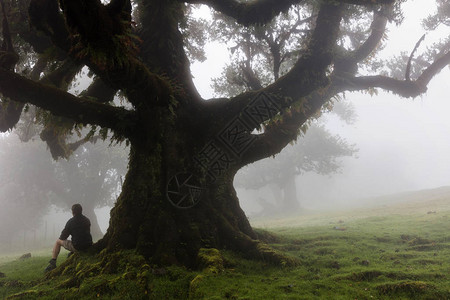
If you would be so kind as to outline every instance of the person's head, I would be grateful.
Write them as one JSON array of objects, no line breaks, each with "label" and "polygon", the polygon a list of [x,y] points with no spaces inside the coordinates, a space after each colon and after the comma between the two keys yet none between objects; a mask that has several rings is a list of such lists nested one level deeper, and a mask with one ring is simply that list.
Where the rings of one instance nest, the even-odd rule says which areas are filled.
[{"label": "person's head", "polygon": [[82,213],[82,206],[79,204],[74,204],[72,207],[72,212],[73,216],[81,215]]}]

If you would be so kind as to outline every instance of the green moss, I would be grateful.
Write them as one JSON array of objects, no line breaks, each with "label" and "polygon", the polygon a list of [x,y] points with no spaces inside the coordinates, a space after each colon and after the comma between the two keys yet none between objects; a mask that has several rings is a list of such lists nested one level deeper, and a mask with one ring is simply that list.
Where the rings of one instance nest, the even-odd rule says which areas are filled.
[{"label": "green moss", "polygon": [[378,291],[382,294],[394,295],[399,294],[406,294],[417,297],[421,294],[425,293],[427,291],[431,290],[435,290],[435,288],[432,284],[420,281],[405,281],[407,282],[390,283],[384,284],[377,286]]},{"label": "green moss", "polygon": [[78,287],[79,285],[79,281],[77,277],[69,277],[69,278],[63,281],[57,285],[57,288],[62,289],[70,288],[74,287]]},{"label": "green moss", "polygon": [[199,267],[203,268],[204,270],[205,271],[211,273],[216,274],[220,273],[224,269],[222,256],[219,250],[212,248],[200,248],[198,254],[198,261]]},{"label": "green moss", "polygon": [[26,291],[14,294],[8,297],[8,299],[38,299],[43,293],[39,291],[35,290],[28,290]]},{"label": "green moss", "polygon": [[296,266],[300,264],[300,261],[294,257],[291,256],[287,254],[276,250],[263,243],[259,243],[257,246],[258,252],[261,257],[262,260],[271,264],[272,264],[283,267]]},{"label": "green moss", "polygon": [[192,299],[198,298],[203,294],[198,292],[200,285],[204,278],[204,276],[202,275],[198,275],[190,282],[189,289],[189,298]]},{"label": "green moss", "polygon": [[281,240],[280,236],[266,230],[258,229],[256,229],[254,230],[257,235],[258,239],[263,242],[268,243],[274,244],[275,243],[279,243]]}]

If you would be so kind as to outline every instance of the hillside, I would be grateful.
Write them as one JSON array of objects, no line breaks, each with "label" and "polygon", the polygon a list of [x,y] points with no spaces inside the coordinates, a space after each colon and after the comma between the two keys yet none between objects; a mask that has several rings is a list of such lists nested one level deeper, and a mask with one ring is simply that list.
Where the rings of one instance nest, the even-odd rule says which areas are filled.
[{"label": "hillside", "polygon": [[102,253],[98,255],[74,254],[44,279],[42,271],[50,257],[45,254],[33,252],[30,259],[6,258],[0,260],[0,298],[7,299],[130,299],[249,299],[255,300],[280,299],[386,299],[450,299],[450,277],[448,270],[450,263],[450,205],[449,187],[376,198],[370,201],[372,207],[336,212],[318,213],[279,218],[253,220],[254,226],[267,229],[257,231],[270,247],[266,250],[279,254],[284,260],[276,263],[267,260],[263,257],[250,257],[228,251],[219,251],[215,249],[203,249],[199,256],[199,266],[193,270],[175,266],[163,268],[147,264],[141,257],[129,251],[112,254]]},{"label": "hillside", "polygon": [[344,207],[327,211],[305,211],[295,215],[258,218],[251,219],[252,226],[260,228],[264,228],[285,227],[283,226],[293,227],[319,225],[323,225],[330,222],[335,222],[343,218],[347,220],[354,220],[368,217],[392,215],[422,214],[443,212],[444,211],[450,211],[450,186],[431,189],[405,192],[377,197],[362,199],[359,201],[357,206],[349,207]]}]

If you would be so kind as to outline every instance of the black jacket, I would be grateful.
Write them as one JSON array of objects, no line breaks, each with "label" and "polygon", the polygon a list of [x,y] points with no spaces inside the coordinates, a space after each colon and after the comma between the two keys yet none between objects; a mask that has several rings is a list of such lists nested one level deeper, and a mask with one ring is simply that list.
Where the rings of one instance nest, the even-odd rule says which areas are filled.
[{"label": "black jacket", "polygon": [[92,237],[90,233],[90,228],[91,224],[89,219],[83,215],[75,216],[68,220],[59,238],[61,240],[66,240],[71,234],[72,238],[72,243],[75,249],[80,250],[84,250],[92,245]]}]

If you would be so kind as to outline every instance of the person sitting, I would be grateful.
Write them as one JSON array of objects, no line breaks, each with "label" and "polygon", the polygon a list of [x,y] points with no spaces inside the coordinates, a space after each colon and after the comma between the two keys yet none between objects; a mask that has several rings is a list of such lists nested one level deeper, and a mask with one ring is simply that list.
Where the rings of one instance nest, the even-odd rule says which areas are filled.
[{"label": "person sitting", "polygon": [[[58,256],[60,252],[61,246],[71,252],[76,252],[85,250],[89,248],[92,244],[92,237],[90,232],[90,228],[91,224],[89,219],[82,214],[82,206],[79,204],[74,204],[72,207],[72,213],[73,217],[69,219],[61,233],[60,237],[55,243],[52,253],[52,258],[49,262],[49,265],[46,267],[45,272],[48,272],[56,268],[56,261]],[[69,236],[71,236],[71,240],[67,240]]]}]

